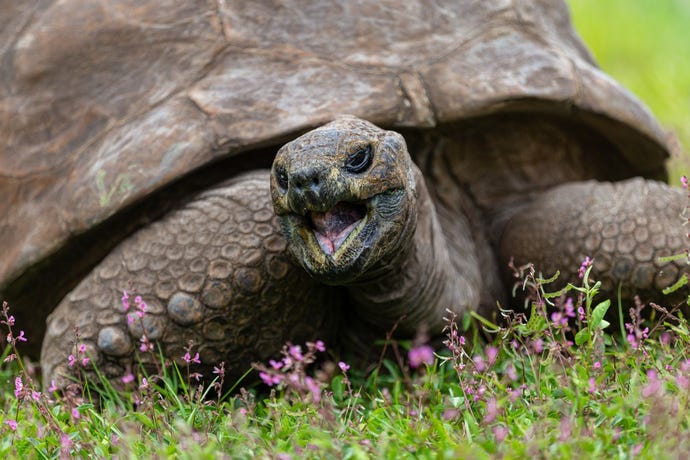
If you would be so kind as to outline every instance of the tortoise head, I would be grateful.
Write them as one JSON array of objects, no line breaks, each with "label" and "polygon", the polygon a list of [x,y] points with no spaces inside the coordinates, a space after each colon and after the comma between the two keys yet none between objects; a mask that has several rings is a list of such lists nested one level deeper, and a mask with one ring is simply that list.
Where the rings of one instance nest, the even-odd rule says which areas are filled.
[{"label": "tortoise head", "polygon": [[408,246],[416,225],[416,191],[412,163],[404,140],[400,134],[383,130],[366,121],[353,117],[343,117],[309,132],[285,145],[278,152],[273,164],[271,178],[271,194],[275,211],[279,218],[290,252],[311,276],[329,284],[345,284],[353,282],[376,268],[379,261],[386,260]]}]

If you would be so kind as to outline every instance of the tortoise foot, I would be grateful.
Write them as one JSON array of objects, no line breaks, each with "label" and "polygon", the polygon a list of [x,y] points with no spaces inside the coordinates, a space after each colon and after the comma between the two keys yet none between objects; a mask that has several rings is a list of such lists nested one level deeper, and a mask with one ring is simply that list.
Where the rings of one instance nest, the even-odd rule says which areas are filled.
[{"label": "tortoise foot", "polygon": [[224,361],[229,378],[241,376],[255,360],[266,360],[278,352],[284,343],[318,339],[332,341],[339,311],[331,289],[314,282],[288,258],[284,241],[271,208],[267,172],[242,176],[204,193],[180,209],[139,231],[123,242],[96,267],[61,303],[49,317],[41,358],[45,385],[53,381],[62,388],[76,375],[92,377],[95,369],[114,382],[143,368],[149,373],[161,368],[161,358],[186,366],[185,356],[192,344],[192,357],[199,353],[195,369],[203,373]]}]

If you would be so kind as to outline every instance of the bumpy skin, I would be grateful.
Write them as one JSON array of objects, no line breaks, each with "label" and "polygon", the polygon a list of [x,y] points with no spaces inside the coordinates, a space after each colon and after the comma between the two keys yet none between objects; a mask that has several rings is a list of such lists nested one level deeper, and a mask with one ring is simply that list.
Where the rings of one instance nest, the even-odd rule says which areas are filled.
[{"label": "bumpy skin", "polygon": [[527,205],[516,209],[501,238],[499,251],[505,267],[510,257],[514,257],[517,264],[531,262],[547,276],[561,270],[564,280],[575,280],[578,267],[586,256],[594,259],[593,276],[602,281],[602,289],[613,294],[621,283],[623,298],[630,299],[632,295],[639,294],[645,299],[661,300],[660,291],[677,281],[682,274],[690,272],[685,259],[673,262],[660,262],[657,258],[682,253],[687,246],[687,238],[683,231],[681,214],[687,202],[686,194],[663,183],[636,178],[616,183],[603,183],[592,181],[562,185],[540,195]]},{"label": "bumpy skin", "polygon": [[[143,334],[169,358],[181,363],[189,339],[193,342],[203,365],[212,366],[224,361],[231,380],[245,372],[253,361],[268,359],[288,340],[297,342],[319,338],[331,343],[340,314],[339,301],[333,288],[328,289],[309,278],[305,272],[291,263],[270,202],[268,172],[261,171],[240,176],[221,186],[203,193],[185,206],[132,236],[117,248],[67,296],[50,316],[42,353],[42,364],[45,383],[55,380],[60,387],[68,383],[67,376],[79,369],[79,364],[70,369],[67,360],[69,353],[81,358],[76,344],[85,344],[87,354],[105,375],[114,380],[132,370],[137,371],[136,358],[152,369],[156,357],[149,353],[136,352]],[[142,319],[135,315],[134,295],[140,295],[149,307]],[[129,290],[132,322],[128,322],[121,298],[123,290]]]},{"label": "bumpy skin", "polygon": [[[272,171],[272,198],[291,252],[299,264],[314,278],[328,284],[347,287],[349,305],[363,322],[378,327],[381,333],[396,325],[399,331],[408,336],[423,326],[439,331],[446,308],[461,312],[478,304],[481,284],[475,267],[464,270],[451,263],[452,257],[474,254],[474,244],[466,238],[471,233],[461,217],[448,227],[456,230],[454,237],[464,240],[463,254],[452,254],[422,174],[412,162],[404,138],[396,132],[383,130],[364,120],[347,116],[312,131],[285,145],[277,154]],[[325,249],[315,235],[330,230],[332,234],[342,231],[348,236],[333,249]],[[352,230],[343,230],[349,222],[341,222],[343,207],[360,216]]]}]

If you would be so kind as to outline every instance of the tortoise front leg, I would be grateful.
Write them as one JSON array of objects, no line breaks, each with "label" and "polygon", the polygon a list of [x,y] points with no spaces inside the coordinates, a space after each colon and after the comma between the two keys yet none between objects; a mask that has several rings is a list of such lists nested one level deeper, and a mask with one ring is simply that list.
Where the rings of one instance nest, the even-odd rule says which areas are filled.
[{"label": "tortoise front leg", "polygon": [[659,257],[682,253],[690,244],[685,235],[682,213],[688,199],[683,191],[659,182],[637,178],[615,183],[604,183],[593,181],[562,185],[541,195],[525,207],[520,209],[508,222],[500,239],[501,264],[505,267],[512,256],[517,264],[531,262],[546,276],[561,270],[561,279],[575,282],[580,264],[587,256],[594,260],[593,277],[602,281],[602,290],[614,295],[619,283],[623,286],[623,297],[628,299],[639,293],[643,300],[664,301],[661,290],[675,283],[683,273],[689,272],[684,259],[673,262],[659,262]]},{"label": "tortoise front leg", "polygon": [[[204,193],[183,207],[141,230],[125,240],[97,266],[60,304],[49,318],[41,356],[45,384],[55,379],[59,387],[67,386],[69,376],[79,372],[88,374],[92,364],[113,381],[131,372],[136,372],[140,361],[149,369],[155,368],[159,347],[166,358],[185,365],[183,358],[188,341],[194,341],[194,353],[199,352],[202,365],[197,368],[212,379],[211,369],[223,361],[231,383],[246,371],[252,363],[276,355],[287,340],[296,343],[317,338],[329,342],[334,340],[340,309],[334,289],[320,284],[291,262],[270,201],[268,171],[244,175]],[[125,311],[122,300],[123,290],[129,291],[129,310]],[[139,350],[148,342],[154,345],[153,352]],[[80,367],[85,355],[92,361],[84,368]],[[142,314],[136,295],[147,305]],[[67,359],[70,353],[78,359],[76,363]]]}]

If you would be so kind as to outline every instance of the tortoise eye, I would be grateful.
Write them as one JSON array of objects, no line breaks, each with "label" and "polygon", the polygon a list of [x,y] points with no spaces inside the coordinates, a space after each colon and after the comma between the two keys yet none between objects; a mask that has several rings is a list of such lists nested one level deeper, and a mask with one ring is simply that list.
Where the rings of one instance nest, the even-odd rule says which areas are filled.
[{"label": "tortoise eye", "polygon": [[275,168],[275,174],[277,183],[280,188],[284,190],[288,188],[288,182],[289,182],[287,173],[284,166],[280,165]]},{"label": "tortoise eye", "polygon": [[346,159],[345,167],[349,172],[354,173],[361,173],[365,171],[371,165],[372,161],[372,151],[373,149],[371,144],[366,145],[366,146],[359,148],[352,154]]}]

